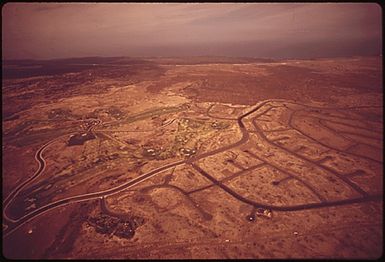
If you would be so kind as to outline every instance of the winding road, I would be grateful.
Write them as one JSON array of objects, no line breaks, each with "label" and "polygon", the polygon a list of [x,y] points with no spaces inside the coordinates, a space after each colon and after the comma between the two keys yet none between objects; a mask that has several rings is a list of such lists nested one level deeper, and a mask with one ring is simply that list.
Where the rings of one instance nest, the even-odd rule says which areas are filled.
[{"label": "winding road", "polygon": [[[200,167],[193,162],[225,151],[240,146],[249,140],[249,132],[246,128],[243,119],[256,112],[268,103],[279,102],[293,103],[297,105],[309,106],[281,99],[264,100],[259,103],[249,111],[236,118],[242,136],[240,140],[232,144],[224,146],[215,150],[196,155],[189,158],[164,165],[120,185],[110,189],[97,192],[78,195],[59,200],[38,208],[19,218],[11,218],[7,213],[8,207],[23,188],[37,178],[37,177],[45,171],[46,163],[42,155],[45,149],[50,145],[63,137],[57,138],[46,143],[36,152],[35,159],[38,163],[38,168],[32,177],[22,183],[13,190],[5,199],[3,203],[3,238],[7,237],[18,228],[32,219],[53,209],[70,204],[97,199],[102,199],[106,197],[120,192],[136,185],[168,169],[181,165],[190,165],[203,176],[232,196],[241,201],[257,208],[263,208],[280,211],[292,211],[332,206],[339,205],[343,205],[368,201],[378,201],[382,200],[382,194],[371,195],[365,194],[367,192],[361,192],[359,188],[343,177],[338,177],[343,181],[356,190],[363,194],[360,197],[335,201],[322,201],[318,203],[313,203],[291,206],[279,206],[269,205],[252,201],[242,196],[210,175]],[[102,122],[97,119],[93,119],[93,123],[87,130],[93,132],[93,128]],[[256,131],[264,140],[268,140],[258,126],[253,122]],[[296,157],[299,157],[306,162],[308,160],[297,154]],[[176,119],[164,124],[167,125],[171,124]],[[317,107],[313,106],[313,108],[325,109],[324,107]],[[339,109],[331,107],[326,109]],[[332,172],[330,169],[326,171]],[[280,147],[284,150],[286,148]]]}]

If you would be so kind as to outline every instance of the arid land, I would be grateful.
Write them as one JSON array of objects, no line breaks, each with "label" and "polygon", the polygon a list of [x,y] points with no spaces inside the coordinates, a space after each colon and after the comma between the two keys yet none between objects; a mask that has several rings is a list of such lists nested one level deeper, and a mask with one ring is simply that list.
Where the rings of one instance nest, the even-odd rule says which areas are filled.
[{"label": "arid land", "polygon": [[281,60],[211,57],[130,59],[132,58],[93,58],[41,61],[3,61],[3,137],[2,142],[3,164],[3,254],[9,258],[301,258],[379,258],[383,251],[383,116],[382,57],[329,58],[308,60]]}]

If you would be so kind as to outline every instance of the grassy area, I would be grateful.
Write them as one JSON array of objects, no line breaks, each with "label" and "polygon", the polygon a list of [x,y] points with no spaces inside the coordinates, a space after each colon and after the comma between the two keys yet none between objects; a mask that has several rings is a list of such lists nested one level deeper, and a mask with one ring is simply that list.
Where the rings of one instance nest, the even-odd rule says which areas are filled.
[{"label": "grassy area", "polygon": [[212,122],[187,118],[183,118],[178,121],[178,126],[177,131],[171,145],[164,149],[154,148],[144,148],[142,154],[145,158],[164,159],[174,157],[177,155],[183,155],[188,156],[196,153],[202,142],[207,140],[214,135],[217,131],[218,127],[222,128],[226,128],[230,125],[225,122]]},{"label": "grassy area", "polygon": [[4,136],[13,136],[17,134],[22,131],[26,131],[26,129],[32,125],[33,125],[39,122],[40,121],[33,120],[30,120],[23,122],[12,129]]},{"label": "grassy area", "polygon": [[167,107],[157,108],[146,111],[136,114],[129,116],[126,119],[127,122],[130,123],[156,116],[158,116],[166,114],[173,113],[185,110],[187,109],[187,106],[185,105],[181,105],[183,106],[173,107]]},{"label": "grassy area", "polygon": [[61,119],[55,119],[51,118],[53,119],[36,119],[28,120],[24,122],[22,122],[15,127],[13,128],[4,135],[6,138],[7,139],[12,139],[12,137],[17,136],[23,135],[27,133],[29,128],[34,125],[42,124],[51,123],[55,121],[58,121],[58,123],[62,123],[64,121],[70,121],[74,119],[63,118]]},{"label": "grassy area", "polygon": [[70,109],[62,108],[55,108],[57,109],[52,109],[52,110],[48,112],[48,119],[77,119],[79,116],[74,115]]},{"label": "grassy area", "polygon": [[34,132],[23,136],[19,136],[15,138],[11,139],[6,142],[8,142],[15,145],[19,147],[27,146],[36,143],[43,143],[48,142],[48,141],[68,133],[79,131],[74,128],[63,128],[61,129],[57,129],[39,130],[38,132]]},{"label": "grassy area", "polygon": [[119,108],[115,106],[111,106],[107,108],[100,108],[96,109],[92,112],[86,115],[87,118],[99,118],[99,116],[101,113],[105,113],[118,120],[121,120],[125,118],[126,117],[124,112],[119,109]]}]

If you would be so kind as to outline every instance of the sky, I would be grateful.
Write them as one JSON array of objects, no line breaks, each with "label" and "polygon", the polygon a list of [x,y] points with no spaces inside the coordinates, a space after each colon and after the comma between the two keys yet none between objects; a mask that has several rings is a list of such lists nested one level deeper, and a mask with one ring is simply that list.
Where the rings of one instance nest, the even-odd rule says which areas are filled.
[{"label": "sky", "polygon": [[381,7],[374,3],[244,3],[240,4],[230,3],[103,3],[6,3],[2,9],[2,47],[3,59],[44,59],[95,56],[224,56],[274,58],[306,58],[365,55],[380,55],[382,51],[382,34]]}]

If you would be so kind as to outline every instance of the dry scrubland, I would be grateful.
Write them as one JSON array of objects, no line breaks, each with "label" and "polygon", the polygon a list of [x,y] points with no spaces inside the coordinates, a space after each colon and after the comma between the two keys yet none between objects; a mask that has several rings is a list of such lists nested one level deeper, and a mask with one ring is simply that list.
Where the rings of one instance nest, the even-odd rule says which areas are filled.
[{"label": "dry scrubland", "polygon": [[152,58],[135,60],[126,58],[66,60],[47,62],[34,71],[28,61],[17,65],[5,65],[7,76],[3,81],[3,251],[8,258],[361,258],[377,258],[382,254],[383,138],[383,101],[381,61],[379,57],[363,57],[307,60],[285,60],[213,58]]}]

